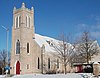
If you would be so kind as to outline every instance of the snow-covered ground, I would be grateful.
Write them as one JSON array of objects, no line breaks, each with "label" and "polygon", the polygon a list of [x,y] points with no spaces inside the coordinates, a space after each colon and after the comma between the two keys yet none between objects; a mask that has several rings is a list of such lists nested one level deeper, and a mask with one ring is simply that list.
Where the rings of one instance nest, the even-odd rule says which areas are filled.
[{"label": "snow-covered ground", "polygon": [[5,78],[5,75],[0,75],[0,78]]},{"label": "snow-covered ground", "polygon": [[[88,73],[69,73],[65,75],[63,74],[49,74],[51,75],[45,74],[46,75],[38,74],[30,74],[20,75],[16,75],[10,78],[96,78],[98,77],[94,77],[92,74]],[[5,78],[5,75],[0,75],[0,78]],[[99,76],[98,78],[100,78]],[[8,78],[9,78],[9,77],[8,76]]]},{"label": "snow-covered ground", "polygon": [[36,74],[32,75],[34,74],[27,75],[17,76],[12,77],[15,78],[83,78],[81,75],[77,74],[73,74],[75,73],[71,74],[63,75],[65,74],[59,74],[47,75],[48,74],[44,75],[39,74],[35,75]]}]

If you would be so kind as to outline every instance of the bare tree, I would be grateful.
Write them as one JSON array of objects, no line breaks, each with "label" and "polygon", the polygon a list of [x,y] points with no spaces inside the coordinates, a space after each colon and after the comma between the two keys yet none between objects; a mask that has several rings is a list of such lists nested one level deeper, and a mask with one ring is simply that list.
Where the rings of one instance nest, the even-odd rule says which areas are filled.
[{"label": "bare tree", "polygon": [[6,50],[1,50],[0,53],[0,60],[1,66],[3,70],[2,74],[3,73],[4,75],[4,67],[6,66],[7,62],[6,60],[7,54]]},{"label": "bare tree", "polygon": [[53,43],[53,47],[54,47],[56,53],[55,54],[61,61],[61,62],[64,66],[64,73],[65,75],[67,70],[66,67],[67,66],[69,62],[70,64],[73,58],[74,59],[73,57],[75,54],[74,48],[75,49],[68,41],[68,36],[67,38],[65,34],[63,34],[59,36],[61,37],[58,38],[60,38],[58,42],[58,45],[57,43]]},{"label": "bare tree", "polygon": [[[83,58],[84,62],[87,62],[87,64],[89,64],[89,60],[90,62],[92,56],[98,54],[99,52],[99,47],[97,43],[98,42],[94,40],[90,37],[89,32],[85,31],[84,33],[83,31],[82,37],[81,37],[79,42],[78,42],[76,46],[77,46],[76,50],[77,50],[78,59],[81,58],[81,61]],[[76,57],[76,59],[77,59],[77,58]],[[78,60],[78,61],[79,61],[80,60]]]},{"label": "bare tree", "polygon": [[0,50],[0,59],[2,63],[2,67],[5,67],[6,65],[6,60],[7,54],[6,50],[2,50],[1,52]]},{"label": "bare tree", "polygon": [[[8,58],[8,64],[7,61],[7,52],[4,48],[3,50],[0,50],[0,66],[2,69],[2,74],[6,73],[5,72],[5,69],[3,69],[7,66],[10,66],[10,56]],[[8,52],[8,55],[10,55],[9,53],[11,52]]]}]

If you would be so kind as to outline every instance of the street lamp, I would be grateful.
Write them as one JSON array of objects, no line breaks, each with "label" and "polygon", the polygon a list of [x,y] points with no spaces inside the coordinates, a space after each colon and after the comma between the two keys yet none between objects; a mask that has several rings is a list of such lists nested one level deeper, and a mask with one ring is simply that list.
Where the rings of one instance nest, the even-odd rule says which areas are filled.
[{"label": "street lamp", "polygon": [[2,26],[2,29],[3,27],[6,31],[6,49],[7,55],[6,62],[7,62],[6,66],[8,66],[8,34],[9,28]]}]

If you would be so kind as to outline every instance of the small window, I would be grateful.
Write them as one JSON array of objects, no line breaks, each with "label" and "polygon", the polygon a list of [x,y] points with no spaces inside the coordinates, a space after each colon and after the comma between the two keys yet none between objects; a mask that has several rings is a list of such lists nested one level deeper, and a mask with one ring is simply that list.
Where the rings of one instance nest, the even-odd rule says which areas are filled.
[{"label": "small window", "polygon": [[20,42],[21,41],[17,40],[16,45],[16,54],[20,54]]},{"label": "small window", "polygon": [[27,64],[27,69],[29,69],[29,64]]},{"label": "small window", "polygon": [[49,45],[50,45],[50,41],[46,41]]},{"label": "small window", "polygon": [[38,56],[38,68],[39,70],[40,68],[40,62],[39,61],[40,61]]},{"label": "small window", "polygon": [[48,69],[50,69],[50,58],[48,58]]},{"label": "small window", "polygon": [[29,43],[27,43],[27,53],[29,53]]},{"label": "small window", "polygon": [[59,68],[59,59],[57,59],[57,68]]}]

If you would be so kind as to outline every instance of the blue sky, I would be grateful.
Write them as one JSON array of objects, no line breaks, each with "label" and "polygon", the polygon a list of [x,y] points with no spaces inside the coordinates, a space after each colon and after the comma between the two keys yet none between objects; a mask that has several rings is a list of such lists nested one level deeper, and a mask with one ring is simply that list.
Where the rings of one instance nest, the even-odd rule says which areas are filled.
[{"label": "blue sky", "polygon": [[0,38],[0,50],[5,49],[6,49],[6,31],[1,27],[2,25],[9,28],[10,29],[9,34],[9,52],[11,48],[11,37],[12,25],[13,11],[13,7],[16,6],[16,8],[20,8],[22,3],[23,2],[24,2],[27,8],[31,8],[33,6],[35,10],[35,32],[39,34],[44,35],[55,38],[57,38],[57,37],[60,33],[64,31],[66,34],[70,33],[73,39],[74,38],[81,34],[84,30],[89,30],[87,31],[91,32],[91,35],[96,38],[100,45],[100,0],[0,0]]}]

